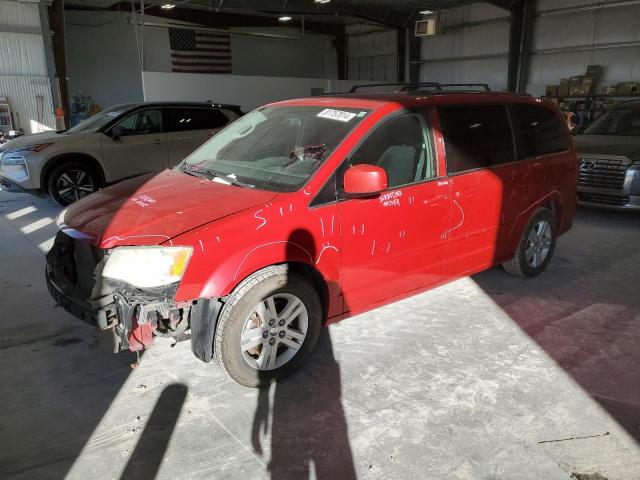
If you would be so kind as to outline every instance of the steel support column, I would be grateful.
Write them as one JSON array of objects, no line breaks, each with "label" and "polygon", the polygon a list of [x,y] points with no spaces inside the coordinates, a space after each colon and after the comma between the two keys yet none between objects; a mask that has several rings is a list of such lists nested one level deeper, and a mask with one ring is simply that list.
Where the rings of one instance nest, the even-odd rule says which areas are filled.
[{"label": "steel support column", "polygon": [[529,60],[531,49],[532,35],[535,5],[535,0],[517,0],[511,6],[510,11],[511,15],[510,26],[508,63],[508,90],[516,92],[524,92],[526,88],[528,73]]}]

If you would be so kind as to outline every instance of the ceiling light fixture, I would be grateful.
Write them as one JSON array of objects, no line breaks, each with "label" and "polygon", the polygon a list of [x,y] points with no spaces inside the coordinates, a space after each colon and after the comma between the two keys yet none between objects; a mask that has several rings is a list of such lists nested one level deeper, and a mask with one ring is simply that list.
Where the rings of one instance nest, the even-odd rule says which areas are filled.
[{"label": "ceiling light fixture", "polygon": [[434,14],[434,11],[430,10],[425,10],[418,12],[423,15],[430,15]]},{"label": "ceiling light fixture", "polygon": [[314,0],[315,3],[320,4],[326,4],[330,2],[332,0]]},{"label": "ceiling light fixture", "polygon": [[277,19],[281,22],[288,22],[292,20],[292,17],[290,16],[282,16]]},{"label": "ceiling light fixture", "polygon": [[165,4],[161,6],[161,8],[166,10],[173,9],[175,6],[175,4]]}]

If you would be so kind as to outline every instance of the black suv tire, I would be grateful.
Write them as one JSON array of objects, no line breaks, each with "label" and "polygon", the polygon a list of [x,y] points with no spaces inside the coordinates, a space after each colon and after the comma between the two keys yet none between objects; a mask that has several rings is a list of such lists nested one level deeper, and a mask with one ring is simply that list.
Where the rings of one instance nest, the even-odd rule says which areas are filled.
[{"label": "black suv tire", "polygon": [[54,167],[48,175],[46,187],[49,194],[56,202],[63,206],[66,206],[98,190],[100,186],[100,178],[93,167],[85,162],[67,161]]}]

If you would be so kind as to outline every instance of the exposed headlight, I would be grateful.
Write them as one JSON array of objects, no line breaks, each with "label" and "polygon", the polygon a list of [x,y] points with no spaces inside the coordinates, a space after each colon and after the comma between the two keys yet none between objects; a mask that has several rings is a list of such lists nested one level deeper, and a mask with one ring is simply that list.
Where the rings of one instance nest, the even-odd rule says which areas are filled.
[{"label": "exposed headlight", "polygon": [[110,254],[103,271],[103,276],[112,279],[124,282],[139,288],[150,288],[168,285],[180,281],[186,268],[193,251],[192,247],[117,247]]}]

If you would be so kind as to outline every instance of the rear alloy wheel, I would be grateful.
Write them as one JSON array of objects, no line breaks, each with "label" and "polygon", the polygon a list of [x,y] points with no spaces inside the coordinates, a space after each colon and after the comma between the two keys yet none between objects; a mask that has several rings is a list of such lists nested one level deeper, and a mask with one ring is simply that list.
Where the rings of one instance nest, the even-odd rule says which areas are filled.
[{"label": "rear alloy wheel", "polygon": [[96,175],[93,170],[84,165],[77,163],[67,163],[59,166],[54,169],[49,177],[48,188],[49,194],[61,205],[66,206],[94,192],[98,189],[98,180]]},{"label": "rear alloy wheel", "polygon": [[503,263],[503,267],[508,273],[525,278],[533,277],[543,272],[546,268],[552,257],[555,248],[556,238],[556,221],[552,212],[545,208],[539,208],[532,216],[524,231],[516,249],[514,257],[510,260]]},{"label": "rear alloy wheel", "polygon": [[305,277],[292,271],[284,264],[268,267],[253,274],[239,284],[226,300],[217,323],[213,348],[218,363],[233,380],[245,386],[256,387],[269,384],[273,380],[285,377],[302,365],[316,344],[322,321],[322,306],[317,292]]},{"label": "rear alloy wheel", "polygon": [[551,225],[545,220],[540,220],[531,229],[527,239],[525,250],[525,255],[528,265],[533,269],[540,267],[546,259],[550,251],[552,240],[552,232]]}]

